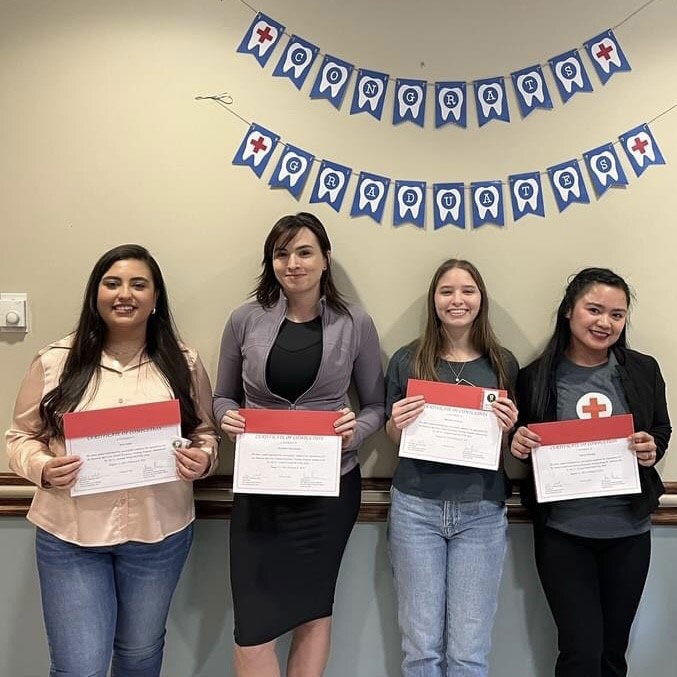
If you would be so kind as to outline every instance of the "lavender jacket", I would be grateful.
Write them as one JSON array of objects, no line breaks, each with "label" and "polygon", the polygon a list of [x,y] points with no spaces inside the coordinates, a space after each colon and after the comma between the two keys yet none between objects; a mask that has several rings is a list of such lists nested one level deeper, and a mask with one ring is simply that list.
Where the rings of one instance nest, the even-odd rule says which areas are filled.
[{"label": "lavender jacket", "polygon": [[378,336],[372,319],[360,307],[349,305],[350,315],[342,315],[330,308],[322,297],[321,306],[323,344],[321,362],[314,384],[293,403],[271,392],[266,383],[265,375],[268,356],[287,312],[287,301],[282,293],[277,305],[266,309],[254,300],[235,309],[225,326],[221,344],[217,380],[214,392],[214,415],[219,423],[227,410],[238,409],[243,405],[248,408],[326,410],[338,410],[348,405],[347,392],[352,381],[355,386],[360,408],[357,418],[357,426],[351,445],[343,451],[341,473],[345,474],[358,464],[357,451],[367,437],[382,427],[384,420],[384,382]]}]

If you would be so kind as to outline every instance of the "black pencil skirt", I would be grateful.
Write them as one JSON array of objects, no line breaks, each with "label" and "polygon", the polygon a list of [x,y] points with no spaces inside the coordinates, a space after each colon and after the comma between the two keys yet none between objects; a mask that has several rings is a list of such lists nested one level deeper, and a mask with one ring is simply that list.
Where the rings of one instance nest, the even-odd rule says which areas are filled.
[{"label": "black pencil skirt", "polygon": [[235,642],[241,646],[252,646],[267,642],[304,623],[331,615],[337,577],[343,552],[359,511],[361,496],[361,479],[359,465],[342,477],[339,497],[309,497],[236,494],[234,498],[230,534],[230,564],[235,624]]}]

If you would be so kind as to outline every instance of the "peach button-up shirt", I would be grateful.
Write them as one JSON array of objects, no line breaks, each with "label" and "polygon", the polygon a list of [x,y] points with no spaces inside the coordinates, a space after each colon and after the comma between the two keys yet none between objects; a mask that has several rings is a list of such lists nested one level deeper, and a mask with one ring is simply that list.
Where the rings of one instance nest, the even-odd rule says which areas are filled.
[{"label": "peach button-up shirt", "polygon": [[[128,541],[157,542],[184,528],[194,520],[193,484],[182,480],[149,486],[76,497],[71,497],[68,490],[41,488],[42,469],[52,457],[66,454],[64,439],[51,438],[48,443],[33,437],[40,427],[39,404],[44,395],[57,385],[70,349],[72,337],[67,337],[40,350],[24,379],[16,402],[12,425],[6,433],[7,451],[11,470],[38,485],[28,516],[32,523],[63,540],[83,546],[113,545]],[[81,411],[171,400],[174,395],[164,376],[144,352],[140,351],[124,368],[104,352],[101,358],[98,383],[95,378],[77,409]],[[184,346],[183,351],[191,372],[193,398],[200,423],[190,437],[194,444],[210,454],[211,462],[208,472],[213,472],[217,464],[218,436],[211,415],[212,392],[208,376],[198,355],[194,350]]]}]

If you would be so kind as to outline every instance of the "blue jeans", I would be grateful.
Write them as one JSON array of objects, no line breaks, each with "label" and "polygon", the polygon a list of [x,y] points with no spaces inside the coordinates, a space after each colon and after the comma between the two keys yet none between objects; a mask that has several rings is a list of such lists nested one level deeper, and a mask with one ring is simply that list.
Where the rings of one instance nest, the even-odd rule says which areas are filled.
[{"label": "blue jeans", "polygon": [[106,677],[112,659],[111,677],[159,677],[162,663],[165,629],[170,602],[191,546],[193,530],[190,526],[158,543],[128,542],[114,546],[84,547],[66,542],[39,528],[36,533],[36,553],[44,616],[51,660],[50,677]]},{"label": "blue jeans", "polygon": [[393,486],[388,528],[390,553],[393,567],[403,654],[402,670],[404,677],[485,677],[488,673],[492,630],[505,555],[507,522],[505,504],[493,501],[461,502],[422,498],[400,492]]}]

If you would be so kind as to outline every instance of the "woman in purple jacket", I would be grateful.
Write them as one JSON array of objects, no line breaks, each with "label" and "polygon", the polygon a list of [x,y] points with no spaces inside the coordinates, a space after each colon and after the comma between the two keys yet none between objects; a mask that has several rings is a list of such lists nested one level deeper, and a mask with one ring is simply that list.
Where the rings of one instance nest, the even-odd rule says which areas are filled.
[{"label": "woman in purple jacket", "polygon": [[[231,523],[231,578],[235,617],[235,664],[238,677],[277,677],[281,673],[274,649],[276,638],[293,629],[287,672],[294,676],[323,674],[328,659],[334,590],[342,555],[359,510],[361,483],[357,452],[364,440],[384,424],[384,386],[378,338],[372,319],[361,309],[346,303],[332,281],[330,242],[322,223],[308,212],[280,218],[265,240],[262,268],[252,300],[235,310],[224,328],[214,400],[215,416],[231,439],[247,428],[239,407],[341,411],[334,430],[342,437],[342,476],[339,498],[235,494]],[[361,408],[356,415],[347,405],[347,390],[353,382]]]}]

